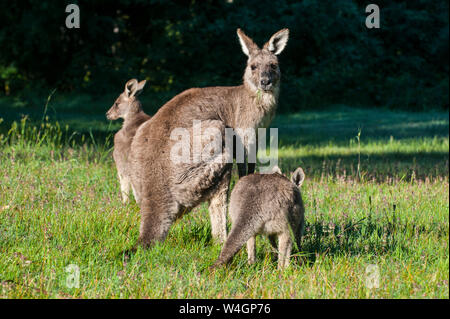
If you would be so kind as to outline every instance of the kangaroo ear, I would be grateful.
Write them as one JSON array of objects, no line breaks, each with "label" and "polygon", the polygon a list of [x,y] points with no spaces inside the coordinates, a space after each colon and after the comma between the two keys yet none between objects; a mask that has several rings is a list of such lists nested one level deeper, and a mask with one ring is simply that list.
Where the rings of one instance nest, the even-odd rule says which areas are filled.
[{"label": "kangaroo ear", "polygon": [[132,79],[128,81],[125,86],[125,91],[124,91],[127,97],[132,97],[136,93],[138,86],[138,82],[136,79]]},{"label": "kangaroo ear", "polygon": [[242,51],[248,56],[252,55],[255,51],[259,50],[258,46],[253,42],[253,40],[246,35],[245,34],[240,28],[237,29],[237,33],[242,49]]},{"label": "kangaroo ear", "polygon": [[305,178],[305,175],[303,169],[300,167],[298,167],[294,172],[291,177],[291,181],[300,188],[303,183]]},{"label": "kangaroo ear", "polygon": [[144,81],[139,82],[137,86],[137,89],[134,95],[137,96],[141,93],[146,83],[146,80],[142,80]]},{"label": "kangaroo ear", "polygon": [[264,46],[264,48],[276,55],[280,54],[284,49],[287,43],[289,36],[289,29],[286,28],[279,31],[273,35],[270,39]]},{"label": "kangaroo ear", "polygon": [[281,169],[276,165],[272,168],[272,173],[277,173],[281,175],[282,175]]}]

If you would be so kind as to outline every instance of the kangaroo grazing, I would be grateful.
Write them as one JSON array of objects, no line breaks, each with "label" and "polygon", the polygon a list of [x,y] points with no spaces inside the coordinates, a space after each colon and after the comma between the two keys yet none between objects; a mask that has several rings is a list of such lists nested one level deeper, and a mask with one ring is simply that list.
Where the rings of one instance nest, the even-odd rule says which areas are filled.
[{"label": "kangaroo grazing", "polygon": [[[153,118],[140,126],[132,142],[130,155],[132,171],[132,181],[140,201],[141,219],[139,243],[146,248],[156,241],[164,240],[172,223],[182,215],[204,201],[208,201],[213,235],[214,239],[223,242],[226,238],[226,219],[228,190],[230,182],[232,163],[223,159],[230,158],[230,151],[221,144],[222,153],[209,160],[193,161],[195,151],[190,152],[188,161],[176,162],[171,160],[174,147],[179,141],[172,139],[171,134],[180,129],[184,130],[188,143],[189,150],[194,149],[192,140],[195,134],[194,123],[199,120],[203,128],[216,132],[223,137],[226,128],[251,128],[266,127],[274,115],[278,98],[280,74],[277,56],[285,48],[288,38],[288,29],[281,30],[273,35],[261,49],[238,28],[237,33],[243,51],[248,57],[242,85],[229,87],[192,88],[177,95],[160,108]],[[201,148],[209,142],[202,139]]]},{"label": "kangaroo grazing", "polygon": [[248,262],[251,264],[255,262],[255,235],[260,234],[268,235],[272,246],[276,249],[276,241],[274,237],[278,237],[278,269],[288,266],[293,242],[294,239],[299,249],[304,226],[304,206],[299,188],[303,183],[305,176],[303,170],[299,167],[293,174],[290,181],[280,171],[272,174],[256,174],[248,175],[239,180],[233,189],[230,199],[230,214],[232,221],[232,228],[218,259],[212,268],[229,262],[247,241]]},{"label": "kangaroo grazing", "polygon": [[[106,117],[110,120],[116,120],[120,118],[124,120],[122,127],[114,136],[114,147],[113,156],[118,173],[121,188],[122,200],[125,204],[129,199],[130,188],[132,188],[130,174],[130,169],[128,161],[128,157],[130,152],[131,143],[139,126],[152,117],[144,113],[142,106],[136,95],[141,93],[146,83],[145,80],[138,83],[137,79],[132,79],[126,83],[124,92],[117,98],[113,106],[106,112]],[[133,193],[137,201],[137,195],[133,187]]]}]

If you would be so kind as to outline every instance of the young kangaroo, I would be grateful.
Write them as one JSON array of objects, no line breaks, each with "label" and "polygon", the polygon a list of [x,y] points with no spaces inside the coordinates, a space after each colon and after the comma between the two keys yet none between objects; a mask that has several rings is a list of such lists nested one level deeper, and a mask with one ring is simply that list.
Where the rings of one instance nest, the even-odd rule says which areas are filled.
[{"label": "young kangaroo", "polygon": [[285,176],[281,175],[281,171],[271,174],[254,174],[246,176],[239,180],[232,192],[230,200],[230,214],[232,221],[232,228],[218,259],[212,267],[228,263],[247,241],[248,263],[255,263],[255,235],[260,234],[268,235],[272,246],[276,248],[275,236],[278,236],[278,269],[288,266],[292,245],[294,239],[299,249],[304,226],[304,206],[299,188],[303,183],[305,176],[303,171],[300,167],[293,173],[290,182]]},{"label": "young kangaroo", "polygon": [[[139,241],[145,248],[157,241],[163,241],[166,237],[170,227],[176,219],[202,202],[209,201],[209,208],[213,238],[225,242],[226,231],[227,197],[231,174],[232,164],[225,159],[230,158],[230,151],[222,145],[221,153],[211,160],[192,161],[195,150],[192,139],[195,134],[194,123],[201,122],[202,130],[214,131],[224,137],[226,128],[250,128],[267,127],[275,113],[279,93],[280,72],[277,55],[283,51],[288,40],[288,29],[284,29],[274,34],[261,49],[238,28],[237,32],[243,51],[248,57],[242,85],[229,87],[192,88],[177,95],[159,109],[153,118],[140,126],[132,142],[130,157],[132,169],[132,181],[140,198],[141,220]],[[184,132],[182,136],[186,137],[189,154],[188,161],[178,162],[172,160],[172,153],[180,142],[172,138],[173,133],[180,130]],[[202,141],[201,149],[209,142]]]},{"label": "young kangaroo", "polygon": [[130,187],[132,188],[136,201],[138,201],[137,195],[134,188],[132,187],[131,182],[128,159],[132,140],[139,126],[152,117],[144,113],[142,106],[136,95],[141,93],[146,83],[145,80],[138,83],[137,79],[132,79],[126,83],[124,92],[117,98],[113,106],[106,112],[106,117],[110,120],[116,120],[120,118],[124,120],[122,127],[114,136],[114,146],[113,157],[115,161],[121,187],[122,200],[125,204],[129,198]]}]

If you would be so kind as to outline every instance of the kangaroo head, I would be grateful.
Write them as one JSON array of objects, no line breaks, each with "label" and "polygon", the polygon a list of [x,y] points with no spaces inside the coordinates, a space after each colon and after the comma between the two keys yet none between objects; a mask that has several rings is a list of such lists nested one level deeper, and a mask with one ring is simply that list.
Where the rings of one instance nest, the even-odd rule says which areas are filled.
[{"label": "kangaroo head", "polygon": [[289,31],[288,29],[283,29],[274,34],[261,50],[240,28],[237,32],[243,52],[248,56],[248,61],[244,76],[244,82],[254,91],[261,90],[265,92],[272,92],[279,86],[279,82],[281,75],[277,55],[283,51],[288,41]]},{"label": "kangaroo head", "polygon": [[136,97],[141,93],[147,81],[144,80],[138,83],[137,79],[132,79],[127,82],[125,86],[124,92],[118,97],[113,105],[106,114],[107,119],[112,120],[116,120],[120,118],[125,119],[129,115],[141,111],[141,106],[139,102]]},{"label": "kangaroo head", "polygon": [[291,182],[295,184],[296,186],[301,187],[302,183],[303,184],[305,177],[305,175],[303,169],[300,167],[298,167],[294,172],[291,177]]}]

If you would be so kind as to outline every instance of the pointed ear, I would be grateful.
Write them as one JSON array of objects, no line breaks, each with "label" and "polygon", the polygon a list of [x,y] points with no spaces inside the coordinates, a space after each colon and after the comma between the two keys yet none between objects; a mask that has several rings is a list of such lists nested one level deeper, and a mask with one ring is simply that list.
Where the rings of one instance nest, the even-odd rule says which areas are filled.
[{"label": "pointed ear", "polygon": [[292,175],[291,177],[291,181],[300,188],[303,183],[305,178],[305,175],[303,169],[300,167],[298,167]]},{"label": "pointed ear", "polygon": [[242,51],[248,56],[249,56],[259,49],[257,45],[253,42],[253,40],[248,37],[240,28],[237,29],[237,33],[242,49]]},{"label": "pointed ear", "polygon": [[287,43],[289,36],[289,29],[282,29],[273,35],[270,39],[264,46],[264,48],[276,55],[280,54],[284,49]]},{"label": "pointed ear", "polygon": [[280,169],[278,165],[275,165],[272,169],[272,173],[277,173],[281,175],[282,175],[281,169]]},{"label": "pointed ear", "polygon": [[144,80],[140,82],[137,85],[137,89],[134,95],[134,96],[138,96],[142,91],[146,83],[146,80]]},{"label": "pointed ear", "polygon": [[128,81],[125,86],[125,91],[124,91],[126,96],[128,97],[132,97],[136,93],[138,86],[138,82],[136,79],[132,79]]}]

